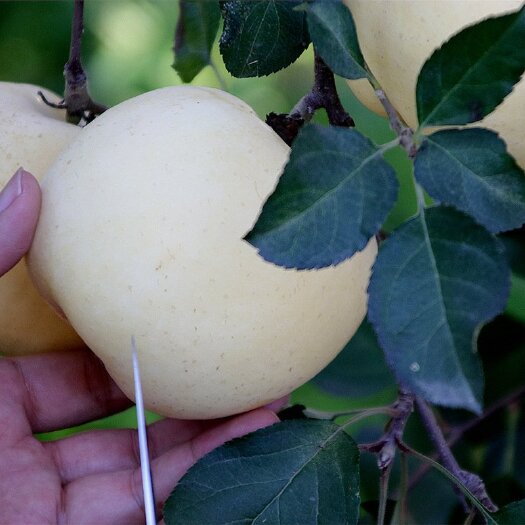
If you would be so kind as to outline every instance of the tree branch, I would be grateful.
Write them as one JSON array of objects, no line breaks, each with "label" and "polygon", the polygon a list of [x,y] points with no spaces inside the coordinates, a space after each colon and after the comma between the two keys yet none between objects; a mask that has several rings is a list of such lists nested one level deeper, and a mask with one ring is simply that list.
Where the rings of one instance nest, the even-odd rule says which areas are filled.
[{"label": "tree branch", "polygon": [[66,108],[68,121],[78,123],[83,119],[87,122],[91,121],[98,115],[105,111],[106,107],[93,101],[89,94],[87,84],[87,76],[83,68],[81,61],[81,42],[83,31],[83,14],[84,0],[75,0],[71,31],[71,35],[69,59],[64,68],[65,85],[64,98],[59,104],[54,104],[48,101],[40,91],[40,96],[45,103],[53,107],[62,108]]},{"label": "tree branch", "polygon": [[[448,447],[452,448],[461,438],[464,434],[501,409],[506,407],[517,401],[523,396],[525,395],[525,386],[518,387],[519,388],[491,404],[481,415],[470,420],[454,428],[452,428],[446,440]],[[424,464],[417,470],[411,478],[409,484],[409,489],[416,485],[419,481],[431,468],[428,464]],[[439,458],[437,453],[432,456],[432,460]]]},{"label": "tree branch", "polygon": [[359,445],[359,450],[377,454],[377,461],[378,467],[382,473],[389,468],[393,461],[398,447],[402,446],[402,439],[404,430],[407,422],[413,411],[414,399],[414,394],[405,388],[401,387],[398,394],[398,398],[392,406],[395,416],[390,420],[385,433],[378,441],[372,443]]},{"label": "tree branch", "polygon": [[316,111],[322,108],[326,110],[329,121],[331,125],[343,127],[354,127],[354,121],[344,108],[339,98],[333,72],[316,53],[314,64],[314,84],[310,92],[300,99],[289,114],[280,114],[270,113],[266,118],[266,122],[288,145],[292,143],[304,123],[310,121]]},{"label": "tree branch", "polygon": [[481,478],[475,474],[462,469],[455,458],[445,438],[432,410],[423,399],[416,397],[415,402],[417,408],[421,419],[444,467],[446,468],[464,484],[489,511],[493,512],[497,510],[497,506],[491,500],[486,491],[485,486]]},{"label": "tree branch", "polygon": [[343,127],[354,127],[354,121],[345,110],[340,101],[336,88],[334,74],[325,63],[320,56],[316,54],[314,64],[314,84],[311,91],[299,101],[290,113],[290,117],[295,119],[299,118],[308,123],[317,109],[323,108],[326,110],[330,124]]}]

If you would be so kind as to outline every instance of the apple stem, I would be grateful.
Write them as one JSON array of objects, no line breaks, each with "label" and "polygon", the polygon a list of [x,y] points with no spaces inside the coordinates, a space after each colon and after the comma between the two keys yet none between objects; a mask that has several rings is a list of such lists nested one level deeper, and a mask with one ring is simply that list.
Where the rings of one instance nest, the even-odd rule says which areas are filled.
[{"label": "apple stem", "polygon": [[71,36],[69,58],[64,67],[65,87],[63,100],[57,104],[49,102],[40,91],[39,93],[43,101],[47,104],[53,107],[66,109],[67,113],[67,120],[77,124],[84,120],[87,124],[107,109],[106,107],[93,101],[88,91],[87,82],[87,76],[82,65],[81,58],[81,43],[83,31],[83,18],[84,0],[75,0],[71,31]]},{"label": "apple stem", "polygon": [[333,73],[319,55],[315,54],[314,67],[314,83],[310,92],[300,99],[289,114],[280,114],[270,113],[266,119],[266,123],[290,146],[303,124],[311,120],[315,112],[323,107],[326,111],[330,125],[345,127],[354,127],[354,121],[344,108],[338,94]]}]

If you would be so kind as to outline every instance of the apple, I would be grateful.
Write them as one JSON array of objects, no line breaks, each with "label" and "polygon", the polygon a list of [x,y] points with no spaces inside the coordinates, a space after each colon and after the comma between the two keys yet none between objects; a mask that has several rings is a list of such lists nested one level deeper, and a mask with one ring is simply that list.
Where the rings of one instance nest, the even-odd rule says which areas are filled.
[{"label": "apple", "polygon": [[331,361],[351,337],[365,316],[370,269],[378,247],[372,239],[364,250],[340,265],[320,270],[299,271],[282,268],[263,260],[242,237],[251,229],[267,196],[271,193],[288,158],[289,148],[244,102],[220,90],[185,86],[165,88],[144,94],[113,107],[84,128],[81,135],[59,157],[43,180],[43,208],[29,258],[32,275],[44,295],[61,309],[87,344],[102,360],[111,376],[129,397],[133,398],[131,339],[136,339],[146,407],[160,414],[185,419],[208,419],[242,412],[275,400],[304,383]]},{"label": "apple", "polygon": [[[45,105],[37,93],[41,90],[50,100],[59,100],[56,95],[35,85],[0,82],[0,188],[4,186],[14,173],[21,166],[40,179],[63,148],[80,133],[80,128],[64,122],[64,112]],[[29,277],[25,262],[21,261],[10,271],[0,279],[0,354],[17,355],[66,349],[83,344],[70,325],[56,314],[37,292]]]},{"label": "apple", "polygon": [[[467,26],[472,25],[490,16],[499,16],[516,10],[523,4],[522,0],[344,0],[351,11],[355,22],[361,48],[366,62],[396,109],[411,127],[417,127],[415,92],[418,74],[427,58],[447,40]],[[500,106],[481,121],[471,125],[491,128],[499,133],[506,142],[510,153],[525,170],[525,78],[522,78]],[[361,79],[357,81],[349,81],[349,85],[359,100],[375,112],[384,113],[368,81]]]}]

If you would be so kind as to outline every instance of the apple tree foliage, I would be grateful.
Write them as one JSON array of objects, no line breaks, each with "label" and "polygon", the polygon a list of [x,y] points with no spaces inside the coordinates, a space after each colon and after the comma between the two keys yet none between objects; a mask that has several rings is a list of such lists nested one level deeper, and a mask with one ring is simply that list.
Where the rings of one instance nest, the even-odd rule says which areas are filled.
[{"label": "apple tree foliage", "polygon": [[[466,27],[432,54],[421,69],[414,94],[419,124],[416,130],[401,129],[400,138],[379,146],[354,128],[299,121],[288,162],[275,189],[266,202],[255,225],[246,237],[264,259],[283,267],[305,270],[337,265],[363,248],[370,237],[377,235],[381,245],[369,285],[369,317],[336,360],[312,381],[322,391],[338,396],[368,397],[381,390],[398,388],[440,408],[442,421],[465,432],[475,425],[492,435],[499,446],[488,446],[482,470],[490,463],[498,470],[511,457],[513,477],[504,482],[521,486],[514,499],[523,498],[525,486],[525,410],[516,410],[512,425],[498,424],[498,402],[502,405],[498,374],[510,374],[509,387],[522,388],[525,360],[523,335],[517,330],[520,349],[488,357],[486,372],[476,344],[483,324],[488,323],[482,345],[490,345],[490,325],[507,322],[511,331],[517,327],[499,316],[509,304],[512,265],[513,292],[523,282],[525,250],[503,233],[523,227],[525,220],[525,175],[497,134],[486,128],[461,126],[481,120],[503,101],[525,70],[525,9]],[[360,488],[365,491],[373,472],[354,441],[364,438],[348,424],[382,412],[377,408],[334,421],[339,414],[320,414],[302,407],[287,410],[281,423],[225,445],[198,462],[175,488],[165,507],[165,523],[268,524],[369,523],[372,515],[399,521],[408,489],[418,490],[410,476],[418,469],[407,464],[402,443],[395,442],[401,452],[400,489],[392,501],[383,483],[391,471],[379,462],[382,488],[376,501],[360,501]],[[362,56],[351,12],[338,0],[325,1],[237,0],[181,0],[176,34],[174,67],[184,81],[189,81],[209,63],[215,34],[220,31],[219,49],[228,72],[239,78],[267,76],[292,64],[309,45],[332,72],[345,79],[365,78],[381,89]],[[381,230],[398,196],[398,178],[384,154],[403,145],[411,161],[414,187],[418,196],[417,213],[388,234]],[[463,494],[482,521],[514,525],[525,522],[524,499],[497,510],[487,508],[459,474],[438,466]],[[455,507],[449,502],[428,517],[414,506],[411,518],[451,520]],[[401,425],[395,404],[382,409],[392,416],[389,428]],[[421,431],[407,426],[404,439],[421,442]],[[439,498],[446,479],[437,477],[432,489]],[[427,127],[447,124],[447,129],[423,133]],[[496,405],[484,415],[484,399]],[[379,451],[372,446],[361,450]]]}]

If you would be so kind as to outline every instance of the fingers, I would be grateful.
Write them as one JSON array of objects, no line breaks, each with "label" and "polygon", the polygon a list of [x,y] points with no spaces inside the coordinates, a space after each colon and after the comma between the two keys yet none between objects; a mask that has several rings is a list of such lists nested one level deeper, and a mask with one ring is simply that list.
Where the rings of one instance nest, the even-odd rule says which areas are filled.
[{"label": "fingers", "polygon": [[[65,487],[65,501],[67,512],[67,520],[72,523],[123,524],[144,523],[144,514],[140,468],[129,469],[77,479]],[[214,421],[203,433],[197,433],[194,437],[159,456],[152,463],[152,473],[156,499],[159,506],[165,501],[176,484],[188,469],[202,456],[227,441],[279,421],[274,412],[263,408],[226,420]],[[85,506],[84,501],[90,501],[90,506]]]},{"label": "fingers", "polygon": [[[138,436],[136,429],[117,429],[81,433],[65,439],[44,443],[43,445],[54,459],[61,476],[62,482],[67,483],[79,478],[96,474],[113,472],[113,471],[134,469],[140,466]],[[150,456],[152,460],[160,456],[175,446],[190,440],[211,427],[219,425],[220,421],[216,420],[208,421],[189,421],[166,419],[148,426],[148,441]]]},{"label": "fingers", "polygon": [[131,405],[129,401],[109,376],[100,360],[86,348],[59,353],[0,359],[0,421],[10,421],[10,432],[27,432],[24,422],[28,424],[33,432],[44,432],[65,428],[121,411]]},{"label": "fingers", "polygon": [[[82,477],[121,470],[135,469],[140,466],[138,437],[136,429],[116,429],[110,430],[84,432],[65,439],[44,443],[45,449],[51,454],[58,469],[63,483],[68,483]],[[148,426],[148,442],[150,459],[154,460],[178,445],[184,444],[210,429],[221,425],[226,420],[192,421],[169,419],[164,419]],[[273,406],[269,411],[276,412]],[[281,403],[275,405],[280,407]]]},{"label": "fingers", "polygon": [[32,240],[40,211],[41,195],[38,183],[34,177],[20,168],[0,193],[0,275],[2,275],[15,265],[28,250]]},{"label": "fingers", "polygon": [[196,461],[215,448],[232,439],[243,436],[258,429],[277,423],[279,420],[275,412],[262,408],[236,417],[208,430],[189,441],[153,461],[152,466],[153,481],[155,486],[155,495],[158,502],[164,502],[168,497],[176,483]]}]

